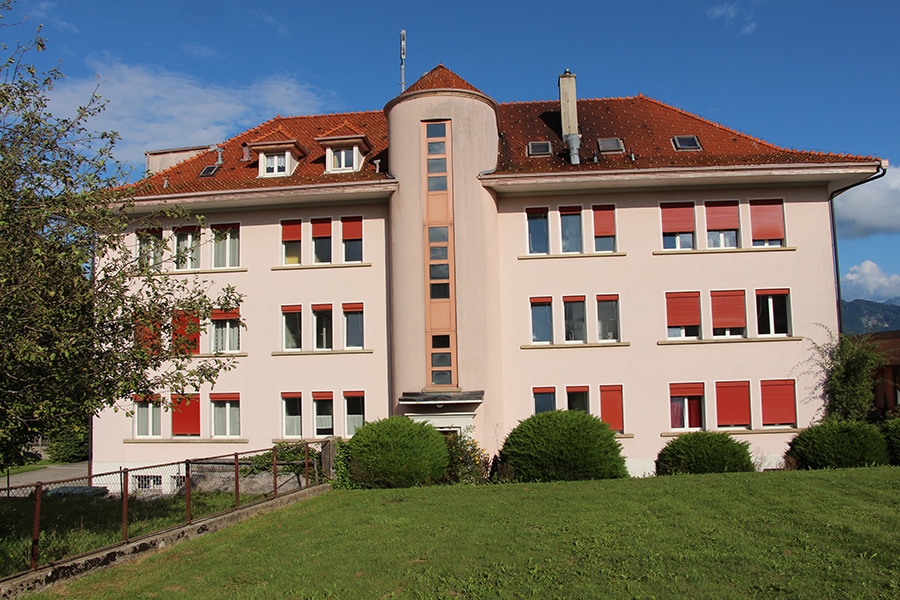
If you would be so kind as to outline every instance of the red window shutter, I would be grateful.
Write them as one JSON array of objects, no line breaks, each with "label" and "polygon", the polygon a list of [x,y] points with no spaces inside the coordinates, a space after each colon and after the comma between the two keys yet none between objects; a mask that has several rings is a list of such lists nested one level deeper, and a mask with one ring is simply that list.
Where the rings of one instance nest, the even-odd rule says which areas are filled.
[{"label": "red window shutter", "polygon": [[198,394],[181,396],[173,395],[172,430],[172,435],[200,435],[200,403]]},{"label": "red window shutter", "polygon": [[618,301],[618,294],[599,294],[595,296],[597,301]]},{"label": "red window shutter", "polygon": [[311,307],[312,311],[328,311],[332,310],[332,305],[330,304],[312,304]]},{"label": "red window shutter", "polygon": [[311,219],[312,227],[312,235],[314,238],[321,237],[331,237],[332,222],[330,218]]},{"label": "red window shutter", "polygon": [[545,393],[555,393],[555,387],[535,387],[533,388],[533,392],[534,394]]},{"label": "red window shutter", "polygon": [[600,386],[600,397],[601,419],[608,424],[613,431],[624,432],[623,409],[623,394],[621,385],[610,385],[606,386]]},{"label": "red window shutter", "polygon": [[156,393],[152,393],[148,394],[132,394],[132,402],[160,402],[161,398],[160,394]]},{"label": "red window shutter", "polygon": [[616,232],[615,225],[615,205],[596,205],[592,207],[593,213],[594,236],[615,236]]},{"label": "red window shutter", "polygon": [[739,230],[739,211],[738,202],[726,201],[728,202],[708,202],[705,204],[706,212],[707,230]]},{"label": "red window shutter", "polygon": [[241,226],[237,223],[228,223],[224,224],[213,224],[209,227],[214,231],[226,231],[232,229],[237,229]]},{"label": "red window shutter", "polygon": [[670,396],[680,397],[703,396],[704,390],[704,383],[700,382],[696,383],[674,383],[670,384]]},{"label": "red window shutter", "polygon": [[363,312],[363,303],[343,303],[342,308],[344,312]]},{"label": "red window shutter", "polygon": [[[182,311],[176,311],[173,316],[172,331],[172,342],[175,347],[176,352],[186,352],[197,354],[200,352],[200,342],[199,319],[198,315],[192,315]],[[190,328],[192,332],[187,332]]]},{"label": "red window shutter", "polygon": [[552,297],[530,297],[530,304],[548,304],[552,302]]},{"label": "red window shutter", "polygon": [[281,308],[282,313],[297,313],[302,312],[302,305],[282,305]]},{"label": "red window shutter", "polygon": [[789,295],[790,290],[786,288],[779,288],[775,289],[762,289],[756,290],[756,296],[762,295],[771,296],[778,295]]},{"label": "red window shutter", "polygon": [[342,395],[346,398],[364,398],[364,391],[344,391]]},{"label": "red window shutter", "polygon": [[158,354],[161,350],[162,341],[160,333],[161,331],[161,324],[152,322],[143,322],[137,321],[134,326],[134,342],[136,346],[142,348],[152,354]]},{"label": "red window shutter", "polygon": [[784,228],[783,205],[782,200],[758,200],[750,202],[752,233],[753,240],[776,239],[784,239]]},{"label": "red window shutter", "polygon": [[716,399],[718,426],[722,427],[733,426],[750,426],[750,382],[745,380],[740,382],[716,382]]},{"label": "red window shutter", "polygon": [[288,220],[281,222],[282,230],[282,242],[300,241],[301,239],[302,220]]},{"label": "red window shutter", "polygon": [[700,326],[700,292],[666,292],[667,316],[667,323],[669,327],[695,326]]},{"label": "red window shutter", "polygon": [[768,381],[761,381],[762,411],[763,425],[796,425],[795,380],[770,380]]},{"label": "red window shutter", "polygon": [[283,399],[290,398],[302,398],[302,393],[300,392],[281,392],[281,396]]},{"label": "red window shutter", "polygon": [[526,214],[533,215],[547,215],[550,210],[546,207],[532,207],[530,208],[526,208]]},{"label": "red window shutter", "polygon": [[670,203],[660,205],[662,217],[663,233],[681,233],[694,231],[694,203]]},{"label": "red window shutter", "polygon": [[581,295],[579,296],[563,296],[563,302],[584,302],[585,300],[585,296]]},{"label": "red window shutter", "polygon": [[240,393],[210,393],[209,397],[211,401],[240,401]]},{"label": "red window shutter", "polygon": [[341,217],[342,229],[342,240],[349,240],[362,239],[362,217]]},{"label": "red window shutter", "polygon": [[566,389],[567,393],[588,392],[589,392],[589,387],[587,386],[567,386]]},{"label": "red window shutter", "polygon": [[315,390],[312,394],[313,400],[333,400],[333,392],[329,391],[321,391],[317,392]]},{"label": "red window shutter", "polygon": [[711,291],[711,295],[713,328],[742,328],[746,326],[745,307],[745,294],[743,290],[731,290],[729,291]]},{"label": "red window shutter", "polygon": [[580,214],[582,210],[582,206],[566,206],[564,207],[559,207],[559,214]]},{"label": "red window shutter", "polygon": [[210,317],[211,320],[231,320],[240,319],[240,313],[239,309],[235,309],[228,311],[218,309],[214,309],[211,314]]}]

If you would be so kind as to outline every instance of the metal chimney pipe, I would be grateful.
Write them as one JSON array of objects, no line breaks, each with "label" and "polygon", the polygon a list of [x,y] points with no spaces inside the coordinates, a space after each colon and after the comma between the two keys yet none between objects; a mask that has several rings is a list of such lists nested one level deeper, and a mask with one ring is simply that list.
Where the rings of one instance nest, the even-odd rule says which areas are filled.
[{"label": "metal chimney pipe", "polygon": [[580,136],[578,132],[577,105],[577,98],[575,84],[576,76],[567,69],[559,77],[558,82],[560,97],[560,106],[562,130],[562,137],[568,147],[570,163],[574,165],[580,164],[579,150],[580,146]]}]

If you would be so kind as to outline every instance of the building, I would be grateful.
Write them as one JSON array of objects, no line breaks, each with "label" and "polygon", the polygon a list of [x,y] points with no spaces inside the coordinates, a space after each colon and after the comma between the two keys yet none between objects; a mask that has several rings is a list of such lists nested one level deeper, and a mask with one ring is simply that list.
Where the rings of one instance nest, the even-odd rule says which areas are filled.
[{"label": "building", "polygon": [[[440,64],[377,112],[276,118],[209,149],[175,149],[182,161],[151,175],[137,200],[136,215],[172,202],[206,216],[204,227],[180,225],[170,232],[183,249],[220,234],[168,270],[181,277],[202,273],[247,295],[239,313],[218,313],[197,342],[199,354],[234,353],[241,365],[172,413],[138,402],[134,418],[107,411],[95,422],[94,471],[260,448],[281,440],[349,435],[365,421],[401,413],[449,430],[470,427],[483,448],[496,453],[510,429],[533,413],[554,408],[588,410],[616,429],[632,475],[652,472],[655,455],[672,436],[694,429],[726,430],[750,444],[761,465],[776,465],[793,434],[813,420],[819,405],[808,397],[813,383],[803,364],[810,352],[806,337],[823,341],[820,325],[839,327],[831,196],[882,171],[880,159],[783,149],[643,96],[576,101],[574,74],[559,76],[560,101],[499,104]],[[155,152],[154,165],[168,165],[164,152]]]}]

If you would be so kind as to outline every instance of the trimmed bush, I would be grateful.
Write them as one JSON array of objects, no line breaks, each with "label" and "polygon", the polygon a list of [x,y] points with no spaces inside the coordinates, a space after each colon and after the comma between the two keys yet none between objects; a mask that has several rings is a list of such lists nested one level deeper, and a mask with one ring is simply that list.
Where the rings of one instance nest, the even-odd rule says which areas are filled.
[{"label": "trimmed bush", "polygon": [[810,427],[793,438],[785,455],[786,464],[795,464],[798,469],[844,468],[885,465],[889,463],[887,445],[884,436],[876,425],[855,421],[828,421]]},{"label": "trimmed bush", "polygon": [[448,452],[449,463],[446,471],[440,483],[451,484],[481,484],[487,482],[490,466],[490,459],[487,453],[481,449],[471,435],[471,426],[460,433],[452,432],[445,434],[445,440]]},{"label": "trimmed bush", "polygon": [[47,454],[51,461],[59,463],[70,463],[88,460],[89,452],[88,433],[86,429],[76,429],[62,430],[52,432],[48,440],[47,447]]},{"label": "trimmed bush", "polygon": [[628,477],[620,445],[606,423],[582,410],[566,411],[550,411],[537,414],[521,422],[507,437],[500,452],[500,461],[507,473],[520,482],[585,480]]},{"label": "trimmed bush", "polygon": [[750,472],[755,470],[749,451],[749,442],[739,442],[726,432],[716,432],[698,431],[684,434],[670,441],[659,453],[656,460],[656,475],[692,474],[736,472]]},{"label": "trimmed bush", "polygon": [[888,453],[891,465],[900,466],[900,418],[894,418],[885,421],[882,425],[881,429],[887,444]]},{"label": "trimmed bush", "polygon": [[449,462],[447,448],[443,435],[430,425],[413,421],[403,416],[393,416],[387,419],[368,423],[357,429],[349,444],[349,472],[352,483],[359,487],[374,488],[401,488],[436,483],[445,472]]}]

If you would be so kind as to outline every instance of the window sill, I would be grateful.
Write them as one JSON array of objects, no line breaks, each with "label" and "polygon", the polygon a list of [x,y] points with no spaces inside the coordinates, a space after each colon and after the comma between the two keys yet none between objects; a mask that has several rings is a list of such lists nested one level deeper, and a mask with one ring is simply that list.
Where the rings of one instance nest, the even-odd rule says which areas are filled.
[{"label": "window sill", "polygon": [[552,254],[535,254],[521,255],[516,258],[519,260],[530,260],[553,259],[578,258],[614,257],[619,257],[626,256],[626,252],[593,252],[589,253],[574,253]]},{"label": "window sill", "polygon": [[632,433],[615,433],[615,439],[631,439],[635,437],[636,436]]},{"label": "window sill", "polygon": [[251,440],[243,438],[202,438],[195,436],[186,436],[182,437],[160,438],[138,438],[124,439],[122,443],[131,444],[143,444],[147,443],[151,444],[172,443],[179,444],[186,443],[190,444],[207,443],[221,444],[224,443],[231,443],[248,444]]},{"label": "window sill", "polygon": [[692,339],[687,339],[683,340],[673,339],[661,340],[657,342],[657,345],[680,345],[734,343],[782,342],[787,341],[801,341],[805,338],[793,336],[775,336],[771,337],[735,338]]},{"label": "window sill", "polygon": [[338,349],[336,350],[326,350],[304,351],[274,351],[270,354],[273,356],[299,356],[322,355],[351,354],[374,354],[374,349]]},{"label": "window sill", "polygon": [[[730,435],[745,435],[768,434],[777,434],[800,433],[802,429],[791,427],[771,427],[773,428],[753,429],[718,429],[702,430],[720,433],[726,433]],[[678,437],[681,435],[698,430],[695,429],[687,431],[678,431],[662,432],[659,436],[664,438],[671,437]]]},{"label": "window sill", "polygon": [[556,344],[539,344],[521,345],[520,349],[526,350],[541,349],[577,348],[589,348],[612,347],[627,347],[631,345],[630,342],[605,342],[601,343],[578,343]]},{"label": "window sill", "polygon": [[317,269],[338,268],[368,267],[372,267],[374,263],[365,262],[355,262],[351,263],[323,263],[307,264],[285,265],[280,265],[271,267],[271,271],[292,270]]},{"label": "window sill", "polygon": [[202,353],[192,354],[191,358],[198,358],[202,359],[213,358],[222,358],[243,357],[247,357],[249,353],[245,352],[221,352],[217,353]]},{"label": "window sill", "polygon": [[243,267],[222,267],[224,268],[200,269],[190,269],[176,270],[162,271],[158,274],[167,276],[178,275],[201,274],[230,273],[247,272],[249,268]]},{"label": "window sill", "polygon": [[695,254],[749,253],[760,252],[796,251],[797,247],[751,247],[747,248],[722,248],[682,250],[680,249],[662,250],[652,251],[653,255]]}]

